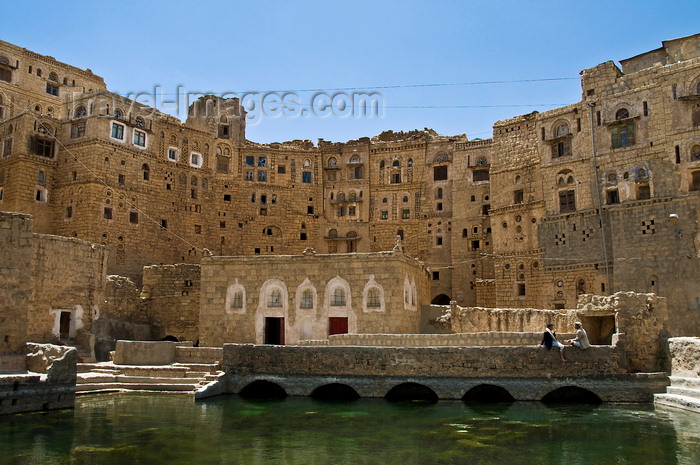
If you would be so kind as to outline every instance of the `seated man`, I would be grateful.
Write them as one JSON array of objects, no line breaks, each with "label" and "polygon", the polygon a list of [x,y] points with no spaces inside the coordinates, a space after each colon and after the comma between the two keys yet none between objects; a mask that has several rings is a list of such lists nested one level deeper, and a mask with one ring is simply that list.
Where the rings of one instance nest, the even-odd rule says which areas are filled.
[{"label": "seated man", "polygon": [[[581,322],[575,322],[576,333],[576,337],[572,339],[565,341],[565,342],[569,343],[574,346],[583,349],[591,348],[591,344],[589,342],[586,331],[583,328]],[[561,351],[563,357],[563,347]]]},{"label": "seated man", "polygon": [[559,349],[562,362],[566,362],[566,361],[563,355],[563,351],[564,345],[557,341],[556,334],[553,329],[553,324],[549,323],[551,324],[547,324],[545,332],[543,334],[543,338],[540,345],[544,345],[549,351],[553,347]]}]

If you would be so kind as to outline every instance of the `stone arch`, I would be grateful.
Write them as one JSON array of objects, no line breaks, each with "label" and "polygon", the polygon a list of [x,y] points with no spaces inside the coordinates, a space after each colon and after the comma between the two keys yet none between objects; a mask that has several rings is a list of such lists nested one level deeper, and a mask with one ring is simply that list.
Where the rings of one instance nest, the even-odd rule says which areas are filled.
[{"label": "stone arch", "polygon": [[288,396],[283,387],[276,383],[265,380],[257,380],[248,384],[239,391],[238,395],[245,398],[284,398]]},{"label": "stone arch", "polygon": [[245,314],[246,310],[246,292],[245,287],[240,284],[236,278],[233,284],[230,284],[227,289],[225,304],[225,312],[228,314]]},{"label": "stone arch", "polygon": [[450,305],[451,298],[448,295],[444,294],[439,294],[432,299],[431,304],[432,305]]},{"label": "stone arch", "polygon": [[329,383],[331,384],[322,385],[317,387],[311,392],[310,397],[319,400],[355,400],[360,398],[360,396],[355,389],[345,384],[337,383]]},{"label": "stone arch", "polygon": [[552,132],[552,137],[556,138],[563,137],[571,133],[569,121],[565,119],[560,119],[555,121],[552,125],[551,134]]},{"label": "stone arch", "polygon": [[417,401],[437,402],[439,399],[437,394],[430,388],[422,384],[411,382],[405,382],[397,385],[391,388],[384,397],[389,401]]},{"label": "stone arch", "polygon": [[384,289],[375,279],[374,273],[373,275],[372,273],[363,290],[363,302],[362,304],[363,312],[384,312],[385,308]]},{"label": "stone arch", "polygon": [[577,386],[564,386],[549,392],[540,400],[545,403],[577,403],[598,404],[603,402],[598,395],[591,391]]},{"label": "stone arch", "polygon": [[487,384],[481,384],[471,388],[470,390],[466,392],[462,398],[462,401],[488,403],[495,403],[514,402],[514,398],[507,389],[497,385]]}]

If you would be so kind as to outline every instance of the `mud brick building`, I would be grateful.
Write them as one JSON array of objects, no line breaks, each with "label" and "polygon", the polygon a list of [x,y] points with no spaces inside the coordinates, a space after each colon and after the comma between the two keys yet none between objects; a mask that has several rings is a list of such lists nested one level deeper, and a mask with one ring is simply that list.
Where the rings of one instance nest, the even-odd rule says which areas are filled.
[{"label": "mud brick building", "polygon": [[310,247],[320,255],[390,251],[401,236],[405,254],[423,262],[430,278],[429,298],[433,303],[465,306],[557,309],[574,308],[579,294],[611,294],[618,291],[653,292],[668,299],[669,329],[673,335],[697,335],[700,331],[700,231],[700,34],[663,42],[661,48],[615,63],[609,61],[581,71],[582,101],[549,111],[518,116],[494,123],[492,139],[470,141],[463,135],[448,137],[429,130],[385,134],[341,143],[322,140],[260,144],[245,140],[246,115],[238,100],[207,96],[195,101],[185,122],[108,91],[102,77],[5,42],[0,42],[0,210],[33,215],[33,233],[71,237],[103,245],[107,252],[107,273],[128,276],[140,287],[145,265],[199,264],[205,248],[217,256],[242,256],[247,267],[260,255],[298,255]]}]

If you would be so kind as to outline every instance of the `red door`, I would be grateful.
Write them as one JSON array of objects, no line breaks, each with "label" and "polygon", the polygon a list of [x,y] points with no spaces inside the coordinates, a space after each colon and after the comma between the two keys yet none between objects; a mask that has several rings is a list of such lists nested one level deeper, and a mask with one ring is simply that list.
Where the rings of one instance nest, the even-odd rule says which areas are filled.
[{"label": "red door", "polygon": [[329,335],[340,334],[348,334],[348,317],[329,317]]}]

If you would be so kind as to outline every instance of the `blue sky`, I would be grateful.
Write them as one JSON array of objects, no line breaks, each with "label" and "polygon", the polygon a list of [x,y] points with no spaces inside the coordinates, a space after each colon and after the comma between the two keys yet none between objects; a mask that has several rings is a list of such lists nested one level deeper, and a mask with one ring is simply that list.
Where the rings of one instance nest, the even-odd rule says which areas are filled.
[{"label": "blue sky", "polygon": [[[428,127],[444,135],[466,134],[470,139],[490,137],[493,123],[516,115],[549,109],[580,101],[579,71],[608,60],[618,61],[660,47],[662,41],[699,33],[700,2],[696,1],[505,1],[356,1],[352,2],[214,1],[183,2],[145,1],[109,2],[4,1],[0,18],[0,39],[102,75],[112,92],[136,95],[146,103],[153,103],[155,87],[166,101],[184,100],[183,91],[244,95],[254,117],[248,121],[247,138],[258,143],[299,139],[344,141],[377,134],[385,130],[403,131]],[[342,104],[351,101],[353,93],[377,93],[375,98],[383,103],[382,116],[364,114]],[[289,90],[290,111],[284,114],[274,102]],[[335,95],[336,108],[322,106]],[[262,112],[262,97],[270,91]],[[176,114],[174,102],[170,113]]]}]

